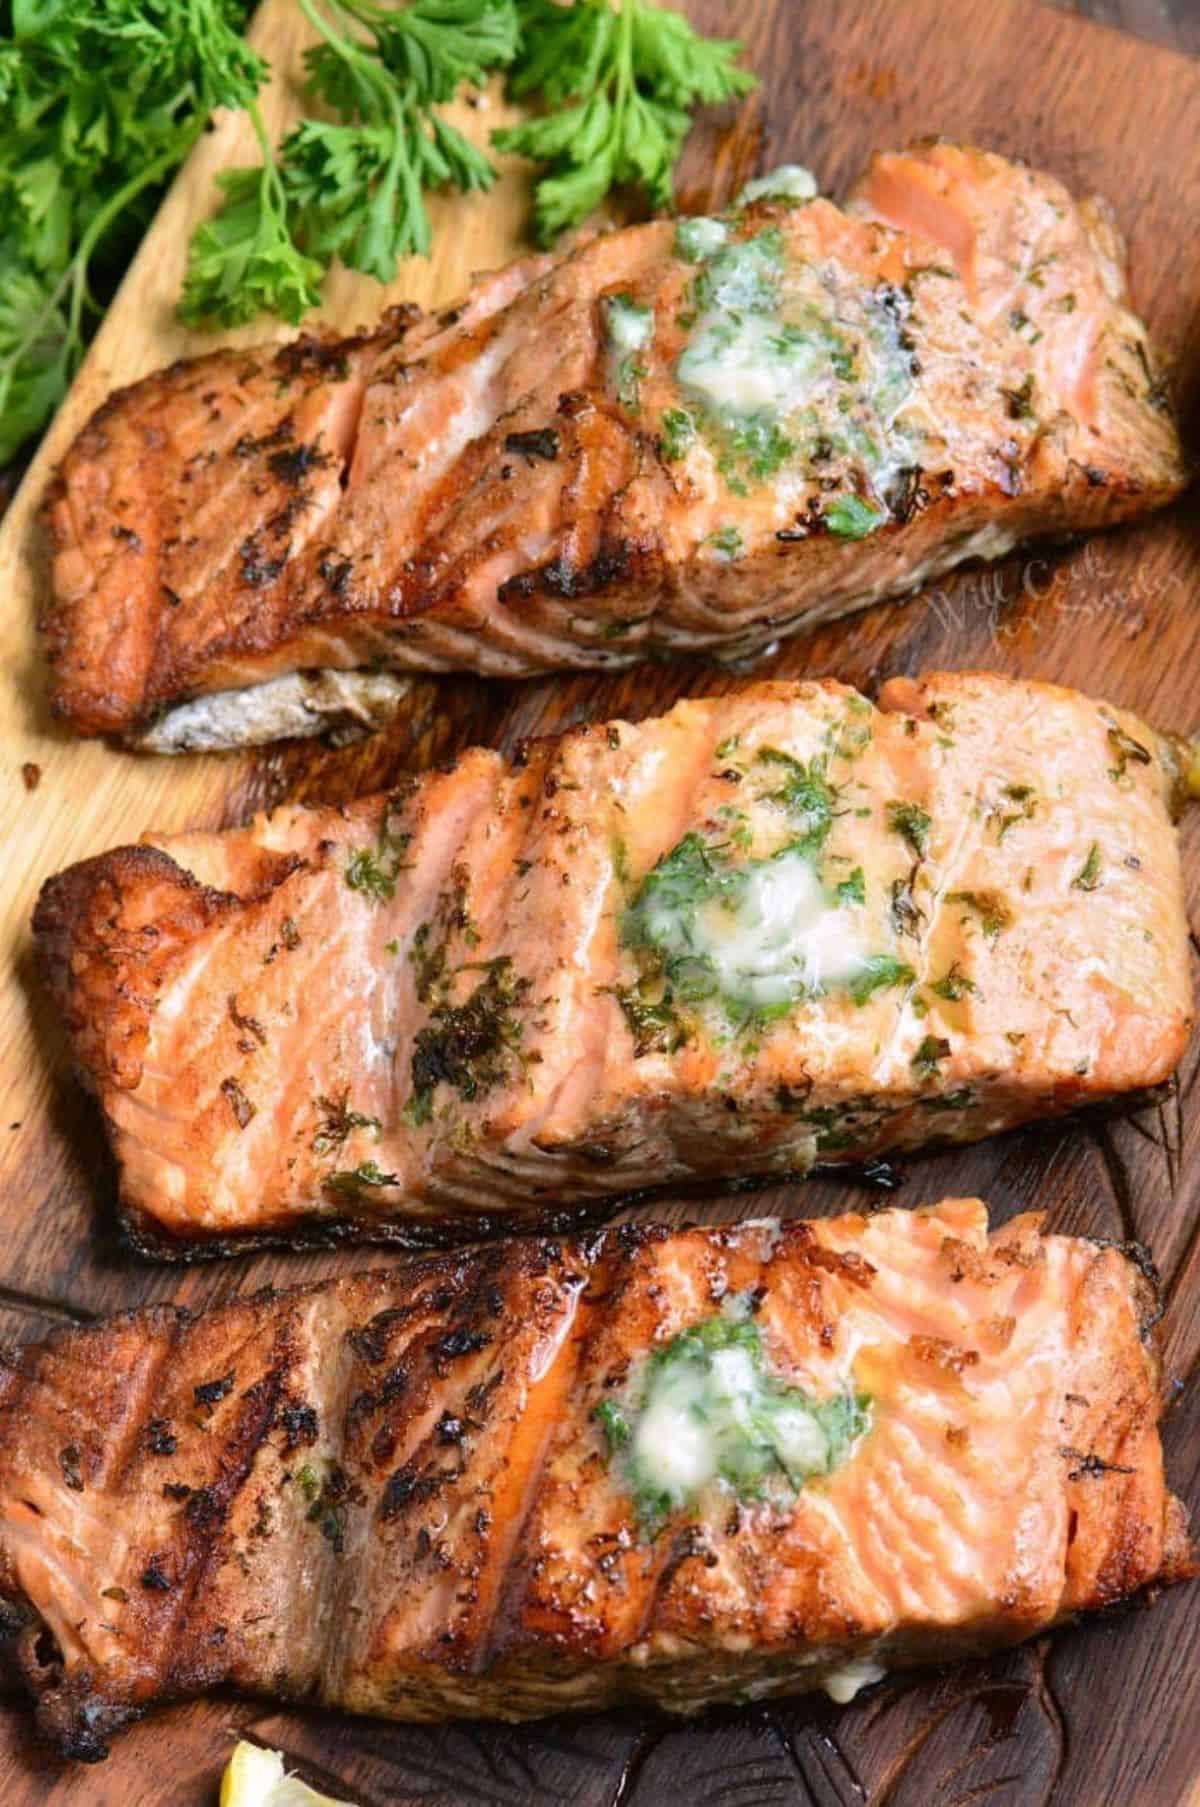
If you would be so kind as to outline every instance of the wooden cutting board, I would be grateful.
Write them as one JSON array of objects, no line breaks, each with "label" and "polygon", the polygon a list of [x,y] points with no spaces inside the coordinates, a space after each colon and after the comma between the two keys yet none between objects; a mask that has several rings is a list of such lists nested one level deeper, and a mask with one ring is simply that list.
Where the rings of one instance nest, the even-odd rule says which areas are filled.
[{"label": "wooden cutting board", "polygon": [[[176,1708],[129,1732],[99,1771],[63,1767],[35,1747],[19,1704],[0,1702],[0,1802],[189,1807],[212,1801],[233,1726],[285,1747],[323,1786],[372,1806],[434,1803],[645,1807],[684,1801],[712,1807],[1044,1807],[1176,1807],[1200,1800],[1200,1588],[1175,1591],[1155,1608],[1065,1631],[1002,1659],[898,1685],[845,1711],[807,1702],[730,1714],[684,1729],[648,1716],[616,1715],[525,1729],[392,1727],[227,1701]],[[302,1279],[354,1259],[353,1255],[272,1256],[188,1269],[142,1265],[122,1250],[114,1230],[111,1175],[95,1115],[66,1074],[63,1045],[31,971],[27,923],[39,882],[66,863],[155,827],[220,826],[286,796],[341,797],[482,741],[499,745],[587,717],[653,713],[689,691],[722,689],[740,680],[699,664],[513,685],[458,679],[414,682],[408,714],[384,737],[340,754],[305,744],[241,756],[154,760],[68,739],[48,720],[33,622],[44,571],[32,515],[53,461],[108,389],[207,343],[172,322],[190,226],[211,207],[213,172],[252,151],[243,120],[227,118],[202,142],[168,198],[0,535],[0,1232],[0,1337],[27,1337],[52,1324],[171,1295],[195,1304],[272,1279]],[[1173,357],[1186,416],[1200,402],[1200,65],[1021,0],[977,0],[967,9],[932,0],[689,0],[688,11],[703,29],[743,32],[763,90],[739,111],[705,121],[689,150],[681,191],[690,207],[722,201],[761,166],[802,161],[836,194],[873,150],[933,131],[970,138],[1051,168],[1075,188],[1107,192],[1130,239],[1136,301]],[[1178,730],[1200,729],[1200,537],[1194,503],[1167,518],[1078,548],[965,574],[910,604],[882,607],[787,646],[764,668],[779,676],[832,672],[860,684],[932,666],[983,666],[1080,685]],[[1200,1115],[1192,1101],[1199,1047],[1167,1102],[1128,1120],[1036,1129],[909,1164],[901,1203],[978,1191],[999,1218],[1036,1205],[1058,1229],[1144,1239],[1159,1263],[1166,1287],[1168,1372],[1183,1385],[1165,1437],[1173,1483],[1200,1516],[1200,1387],[1189,1385],[1200,1351]],[[515,167],[489,196],[435,204],[436,257],[404,267],[390,291],[344,274],[331,281],[324,317],[345,327],[372,317],[387,300],[449,301],[474,271],[514,252],[529,196]],[[253,33],[279,74],[265,111],[276,130],[292,118],[302,27],[292,0],[265,0]],[[857,1185],[824,1181],[754,1199],[753,1208],[820,1211],[875,1202]],[[480,142],[505,113],[493,92],[459,115]],[[1191,908],[1200,903],[1200,821],[1183,827]],[[662,1207],[672,1218],[701,1215],[695,1204]],[[732,1198],[702,1214],[737,1214]]]}]

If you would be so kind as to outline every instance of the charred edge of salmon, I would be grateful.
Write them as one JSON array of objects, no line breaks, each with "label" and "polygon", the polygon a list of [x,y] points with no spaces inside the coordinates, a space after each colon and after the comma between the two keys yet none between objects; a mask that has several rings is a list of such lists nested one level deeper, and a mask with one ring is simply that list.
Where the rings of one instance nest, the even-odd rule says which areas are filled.
[{"label": "charred edge of salmon", "polygon": [[[21,1676],[37,1700],[40,1728],[52,1737],[65,1757],[90,1764],[108,1756],[104,1733],[143,1718],[155,1703],[138,1704],[124,1700],[118,1707],[104,1701],[88,1667],[65,1680],[61,1679],[61,1653],[48,1626],[43,1628],[50,1645],[44,1651],[38,1634],[33,1634],[32,1657],[54,1698],[47,1704],[30,1673],[29,1654],[20,1663]],[[209,1488],[220,1521],[240,1489],[275,1418],[286,1373],[286,1364],[277,1361],[257,1385],[245,1393],[236,1429],[226,1440],[221,1475]],[[123,1324],[148,1322],[160,1329],[165,1322],[179,1331],[195,1321],[196,1315],[181,1307],[153,1307],[145,1314],[135,1309],[82,1329],[99,1334]],[[30,1625],[38,1622],[35,1608],[31,1619],[27,1601],[7,1605],[0,1591],[0,1647],[12,1634],[30,1640]],[[218,1658],[213,1657],[208,1675],[197,1672],[198,1689],[222,1680]],[[195,1549],[205,1559],[209,1533],[201,1523],[193,1534]],[[199,1561],[190,1586],[203,1586],[208,1560]],[[270,1304],[276,1294],[269,1287],[249,1300]],[[25,1623],[11,1632],[5,1624],[24,1609]],[[52,1347],[63,1339],[61,1330],[45,1340]]]},{"label": "charred edge of salmon", "polygon": [[[422,1221],[357,1217],[343,1214],[308,1221],[303,1227],[174,1238],[150,1215],[118,1199],[121,1235],[132,1253],[145,1260],[192,1264],[274,1249],[299,1253],[352,1245],[375,1245],[413,1254],[452,1253],[478,1243],[493,1244],[513,1236],[550,1237],[601,1229],[621,1210],[642,1202],[663,1204],[661,1191],[620,1198],[593,1200],[574,1206],[533,1208],[526,1212],[472,1214],[469,1218],[432,1216]],[[724,1191],[757,1189],[757,1182],[724,1186]],[[699,1184],[689,1196],[705,1197],[705,1188]],[[683,1189],[671,1188],[679,1196]]]},{"label": "charred edge of salmon", "polygon": [[[53,1712],[38,1713],[38,1731],[68,1761],[90,1764],[105,1762],[110,1753],[109,1738],[156,1714],[163,1707],[195,1698],[202,1688],[162,1695],[145,1704],[97,1705],[91,1673],[84,1670],[56,1687]],[[1162,1569],[1155,1578],[1060,1622],[1073,1623],[1089,1619],[1105,1620],[1155,1602],[1164,1588],[1190,1582],[1200,1573],[1200,1563],[1187,1533],[1185,1512],[1176,1496],[1168,1496]],[[946,1667],[947,1657],[910,1657],[894,1661],[898,1672],[940,1671]],[[553,1709],[555,1717],[577,1722],[594,1717],[595,1708],[585,1706],[574,1711],[567,1705]],[[5,1658],[4,1599],[0,1595],[0,1682],[4,1679],[5,1667],[14,1668],[16,1660]],[[738,1714],[741,1710],[734,1702],[708,1706],[706,1714]],[[308,1704],[303,1698],[281,1694],[266,1699],[304,1709]],[[642,1718],[655,1710],[640,1701],[635,1710]],[[214,1662],[212,1687],[224,1685]],[[675,1721],[667,1715],[667,1725],[689,1725],[689,1719]],[[986,1658],[987,1650],[963,1653]],[[882,1693],[878,1687],[870,1689],[872,1698]],[[787,1694],[776,1697],[776,1705],[787,1699]]]},{"label": "charred edge of salmon", "polygon": [[[260,344],[245,349],[243,369],[254,375],[265,361],[282,378],[322,377],[331,374],[350,354],[375,342],[399,341],[424,315],[418,305],[405,303],[386,310],[376,328],[364,328],[343,337],[329,331],[306,333],[283,345]],[[206,368],[220,369],[229,363],[228,347],[191,358],[180,359],[110,393],[89,418],[51,478],[39,510],[40,523],[53,545],[61,538],[57,516],[66,498],[67,482],[63,466],[75,453],[98,454],[106,449],[108,426],[123,413],[155,400],[162,388],[183,371],[202,372]],[[60,606],[53,597],[47,604],[38,625],[52,632]]]},{"label": "charred edge of salmon", "polygon": [[1162,1387],[1161,1354],[1157,1330],[1165,1314],[1165,1301],[1161,1274],[1148,1246],[1137,1239],[1116,1239],[1099,1236],[1083,1237],[1098,1249],[1112,1249],[1121,1255],[1133,1271],[1130,1275],[1130,1292],[1138,1307],[1138,1334],[1143,1343],[1152,1350],[1155,1359],[1161,1393]]},{"label": "charred edge of salmon", "polygon": [[[303,1220],[298,1227],[173,1237],[159,1222],[138,1208],[118,1200],[121,1236],[137,1258],[191,1265],[274,1249],[300,1253],[353,1245],[392,1248],[413,1254],[450,1253],[477,1244],[491,1244],[513,1236],[552,1237],[600,1232],[624,1211],[661,1210],[667,1202],[711,1204],[715,1186],[723,1196],[752,1196],[780,1187],[779,1175],[757,1173],[708,1179],[684,1179],[567,1207],[533,1206],[526,1211],[435,1216],[420,1220],[346,1215]],[[1083,1125],[1128,1116],[1170,1097],[1172,1081],[1136,1092],[1079,1106],[1063,1114],[1058,1121]],[[1114,1248],[1127,1257],[1151,1284],[1154,1292],[1143,1317],[1143,1331],[1155,1325],[1163,1315],[1158,1271],[1148,1246],[1136,1241],[1081,1236],[1101,1248]],[[818,1161],[812,1172],[850,1187],[880,1188],[870,1165],[853,1158],[843,1163]],[[935,1138],[924,1144],[921,1153],[961,1150],[961,1144]],[[638,1219],[613,1229],[651,1231],[655,1225]],[[884,1188],[892,1192],[905,1182],[902,1178]],[[839,1203],[828,1215],[853,1207]],[[695,1227],[689,1218],[680,1227]]]},{"label": "charred edge of salmon", "polygon": [[[342,336],[330,329],[307,332],[282,345],[259,344],[244,349],[242,368],[254,376],[265,362],[280,376],[293,380],[311,376],[319,379],[335,372],[352,353],[377,343],[382,347],[398,342],[426,316],[416,303],[400,303],[386,309],[374,327],[363,327]],[[103,451],[106,444],[106,430],[113,419],[130,407],[154,399],[163,385],[183,371],[201,372],[206,368],[221,368],[229,363],[230,353],[228,346],[196,357],[178,359],[130,384],[114,389],[92,414],[68,450],[68,458],[78,450]],[[66,493],[66,481],[61,464],[52,476],[38,514],[52,542],[57,539],[56,513]],[[47,613],[53,616],[55,604],[50,603]]]}]

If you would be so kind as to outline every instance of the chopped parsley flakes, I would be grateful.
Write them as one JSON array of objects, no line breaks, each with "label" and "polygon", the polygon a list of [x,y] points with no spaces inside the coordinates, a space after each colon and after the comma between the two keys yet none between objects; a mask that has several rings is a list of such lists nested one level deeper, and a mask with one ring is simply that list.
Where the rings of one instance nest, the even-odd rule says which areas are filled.
[{"label": "chopped parsley flakes", "polygon": [[838,537],[851,540],[860,540],[872,534],[889,519],[887,509],[876,507],[853,493],[836,497],[824,507],[823,518],[828,529]]},{"label": "chopped parsley flakes", "polygon": [[889,829],[902,837],[911,849],[919,858],[923,858],[927,852],[931,818],[927,812],[913,802],[892,801],[886,805],[886,818]]},{"label": "chopped parsley flakes", "polygon": [[1072,888],[1087,892],[1095,891],[1100,885],[1101,861],[1100,850],[1097,842],[1093,841],[1091,845],[1084,864],[1072,881]]},{"label": "chopped parsley flakes", "polygon": [[393,835],[385,827],[375,847],[357,848],[350,853],[344,872],[347,887],[378,903],[391,900],[395,895],[397,876],[410,865],[403,859],[413,836],[407,833]]}]

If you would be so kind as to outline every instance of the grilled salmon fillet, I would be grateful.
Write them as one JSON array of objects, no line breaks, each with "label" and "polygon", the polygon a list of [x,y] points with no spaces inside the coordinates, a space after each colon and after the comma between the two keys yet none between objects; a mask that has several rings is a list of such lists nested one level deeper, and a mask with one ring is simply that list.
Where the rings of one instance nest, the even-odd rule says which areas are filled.
[{"label": "grilled salmon fillet", "polygon": [[341,809],[286,807],[242,829],[129,846],[73,867],[45,885],[35,916],[36,943],[85,1079],[97,1090],[119,1164],[122,1202],[135,1237],[167,1254],[253,1235],[406,1237],[608,1199],[685,1180],[789,1174],[933,1141],[958,1141],[1163,1082],[1181,1057],[1192,1021],[1185,920],[1172,804],[1172,747],[1133,717],[1064,689],[989,675],[942,674],[887,685],[877,706],[836,681],[756,684],[724,698],[684,702],[660,719],[586,727],[526,746],[511,764],[490,751]]},{"label": "grilled salmon fillet", "polygon": [[226,351],[175,366],[111,397],[64,458],[45,516],[54,542],[53,591],[43,622],[55,710],[82,734],[111,734],[164,752],[315,730],[330,718],[373,721],[404,695],[398,672],[455,669],[506,675],[617,665],[672,651],[745,655],[790,630],[906,590],[968,558],[998,556],[1028,537],[1107,525],[1168,502],[1184,483],[1180,448],[1156,358],[1126,299],[1123,249],[1104,203],[1076,200],[1052,177],[971,147],[928,143],[876,157],[845,205],[766,196],[720,219],[663,220],[594,238],[560,260],[532,259],[480,280],[462,305],[430,318],[405,308],[353,340],[307,339],[281,349]]},{"label": "grilled salmon fillet", "polygon": [[822,1686],[842,1700],[889,1669],[1011,1645],[1077,1613],[1192,1572],[1183,1508],[1163,1486],[1154,1285],[1119,1248],[1041,1232],[1030,1214],[991,1235],[979,1201],[954,1199],[922,1211],[688,1230],[628,1227],[562,1243],[520,1238],[190,1314],[167,1306],[138,1311],[0,1357],[0,1608],[44,1732],[75,1758],[103,1758],[108,1733],[154,1704],[226,1685],[405,1721],[476,1714],[510,1719],[651,1700],[677,1712]]}]

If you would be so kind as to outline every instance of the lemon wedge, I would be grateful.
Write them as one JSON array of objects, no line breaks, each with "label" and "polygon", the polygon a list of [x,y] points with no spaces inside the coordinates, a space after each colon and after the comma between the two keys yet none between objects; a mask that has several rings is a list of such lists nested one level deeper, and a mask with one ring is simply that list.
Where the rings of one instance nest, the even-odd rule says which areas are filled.
[{"label": "lemon wedge", "polygon": [[282,1753],[239,1740],[223,1774],[218,1807],[354,1807],[354,1804],[315,1791],[297,1777],[286,1775]]}]

